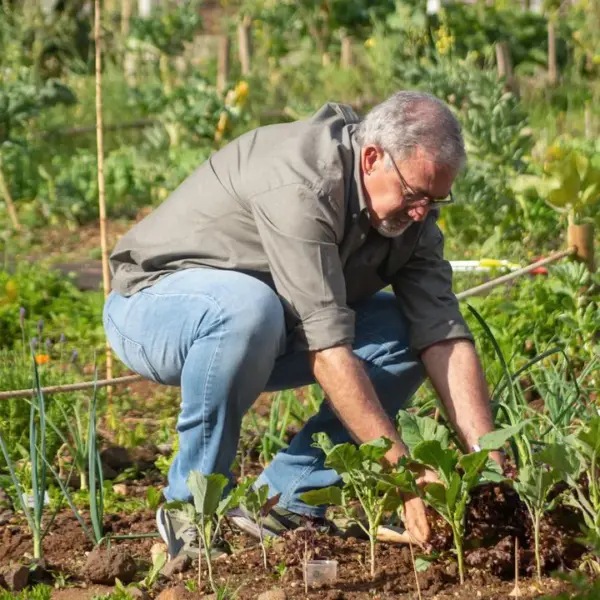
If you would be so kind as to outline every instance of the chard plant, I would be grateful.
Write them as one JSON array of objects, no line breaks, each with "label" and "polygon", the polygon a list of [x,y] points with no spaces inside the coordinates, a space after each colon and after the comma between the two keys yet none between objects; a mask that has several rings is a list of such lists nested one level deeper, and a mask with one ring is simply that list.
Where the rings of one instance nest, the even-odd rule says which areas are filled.
[{"label": "chard plant", "polygon": [[452,531],[459,572],[460,582],[464,584],[464,556],[463,547],[465,531],[465,516],[472,489],[485,481],[502,481],[503,479],[496,464],[488,458],[490,449],[485,448],[477,452],[460,456],[457,450],[443,447],[439,440],[420,441],[412,450],[412,457],[418,464],[436,472],[441,482],[426,483],[423,490],[424,497],[427,503],[434,508],[449,525]]},{"label": "chard plant", "polygon": [[551,443],[553,444],[546,444],[537,452],[533,454],[531,463],[521,466],[514,484],[515,489],[526,506],[532,522],[534,535],[534,546],[537,578],[540,583],[542,575],[540,545],[540,526],[543,515],[556,507],[560,500],[560,495],[551,498],[551,494],[556,484],[563,479],[562,473],[574,469],[564,445]]},{"label": "chard plant", "polygon": [[[392,446],[392,442],[384,437],[358,446],[348,443],[334,445],[326,433],[319,433],[312,437],[315,441],[314,446],[320,448],[326,455],[325,465],[335,470],[341,477],[344,483],[342,487],[334,486],[310,491],[302,494],[301,499],[309,505],[334,505],[340,507],[348,519],[355,520],[364,533],[368,536],[370,549],[370,575],[375,577],[375,548],[378,528],[385,514],[397,510],[402,503],[400,492],[411,492],[415,490],[414,475],[409,471],[400,466],[396,471],[386,472],[381,460]],[[354,500],[358,500],[366,516],[366,526],[361,519],[356,519],[351,504]]]},{"label": "chard plant", "polygon": [[[213,592],[217,593],[217,587],[213,578],[211,556],[211,551],[220,533],[222,521],[230,510],[238,506],[242,497],[247,493],[249,481],[237,486],[231,493],[222,497],[229,480],[223,475],[218,473],[205,475],[197,471],[191,471],[187,479],[187,484],[193,498],[193,503],[182,502],[178,501],[168,503],[164,506],[170,510],[174,510],[179,518],[196,528],[207,565],[209,581]],[[198,584],[201,589],[201,560],[199,560],[198,575]]]}]

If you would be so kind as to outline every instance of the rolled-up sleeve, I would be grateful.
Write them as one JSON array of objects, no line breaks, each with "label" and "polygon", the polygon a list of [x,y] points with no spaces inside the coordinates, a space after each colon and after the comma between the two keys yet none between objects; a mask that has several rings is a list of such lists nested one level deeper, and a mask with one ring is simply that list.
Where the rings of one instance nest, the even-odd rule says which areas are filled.
[{"label": "rolled-up sleeve", "polygon": [[450,264],[443,257],[444,238],[436,222],[435,213],[430,213],[425,222],[420,236],[409,260],[398,272],[391,283],[400,307],[409,324],[410,345],[419,353],[432,344],[446,340],[464,338],[473,341],[473,336],[459,309],[457,300],[452,288],[452,272]]},{"label": "rolled-up sleeve", "polygon": [[328,198],[301,184],[285,185],[253,197],[250,202],[254,218],[269,265],[276,289],[286,308],[298,322],[295,332],[297,349],[320,350],[339,345],[353,343],[355,327],[355,314],[346,304],[346,287],[338,247],[342,216],[339,207]]}]

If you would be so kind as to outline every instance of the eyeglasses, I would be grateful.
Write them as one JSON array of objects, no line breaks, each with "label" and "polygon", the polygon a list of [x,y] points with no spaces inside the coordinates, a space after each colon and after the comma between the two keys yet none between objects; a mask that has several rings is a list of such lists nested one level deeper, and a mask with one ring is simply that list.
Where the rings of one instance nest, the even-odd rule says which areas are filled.
[{"label": "eyeglasses", "polygon": [[452,192],[452,190],[446,198],[438,199],[433,199],[420,192],[415,192],[408,184],[402,175],[391,155],[388,151],[384,150],[385,153],[389,158],[399,177],[403,190],[403,196],[406,202],[407,206],[411,207],[428,206],[432,207],[448,205],[455,202]]}]

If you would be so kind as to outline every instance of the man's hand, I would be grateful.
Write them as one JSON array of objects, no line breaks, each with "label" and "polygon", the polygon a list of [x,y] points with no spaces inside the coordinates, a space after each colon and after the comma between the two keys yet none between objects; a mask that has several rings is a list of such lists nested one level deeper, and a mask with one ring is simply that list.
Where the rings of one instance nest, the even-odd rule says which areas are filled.
[{"label": "man's hand", "polygon": [[404,494],[404,523],[406,530],[412,541],[424,549],[429,550],[429,541],[431,537],[431,530],[427,518],[425,506],[422,499],[418,496],[413,494]]}]

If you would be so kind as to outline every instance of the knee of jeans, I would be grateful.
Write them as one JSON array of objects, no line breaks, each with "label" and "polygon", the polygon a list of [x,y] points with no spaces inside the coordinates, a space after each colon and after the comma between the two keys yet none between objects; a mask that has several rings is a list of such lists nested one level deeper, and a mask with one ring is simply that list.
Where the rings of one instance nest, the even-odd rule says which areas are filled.
[{"label": "knee of jeans", "polygon": [[285,324],[283,306],[276,293],[266,285],[257,281],[258,286],[253,286],[251,292],[245,299],[239,310],[230,315],[228,325],[239,337],[240,343],[251,349],[262,352],[272,351],[275,357],[283,351],[285,347]]}]

